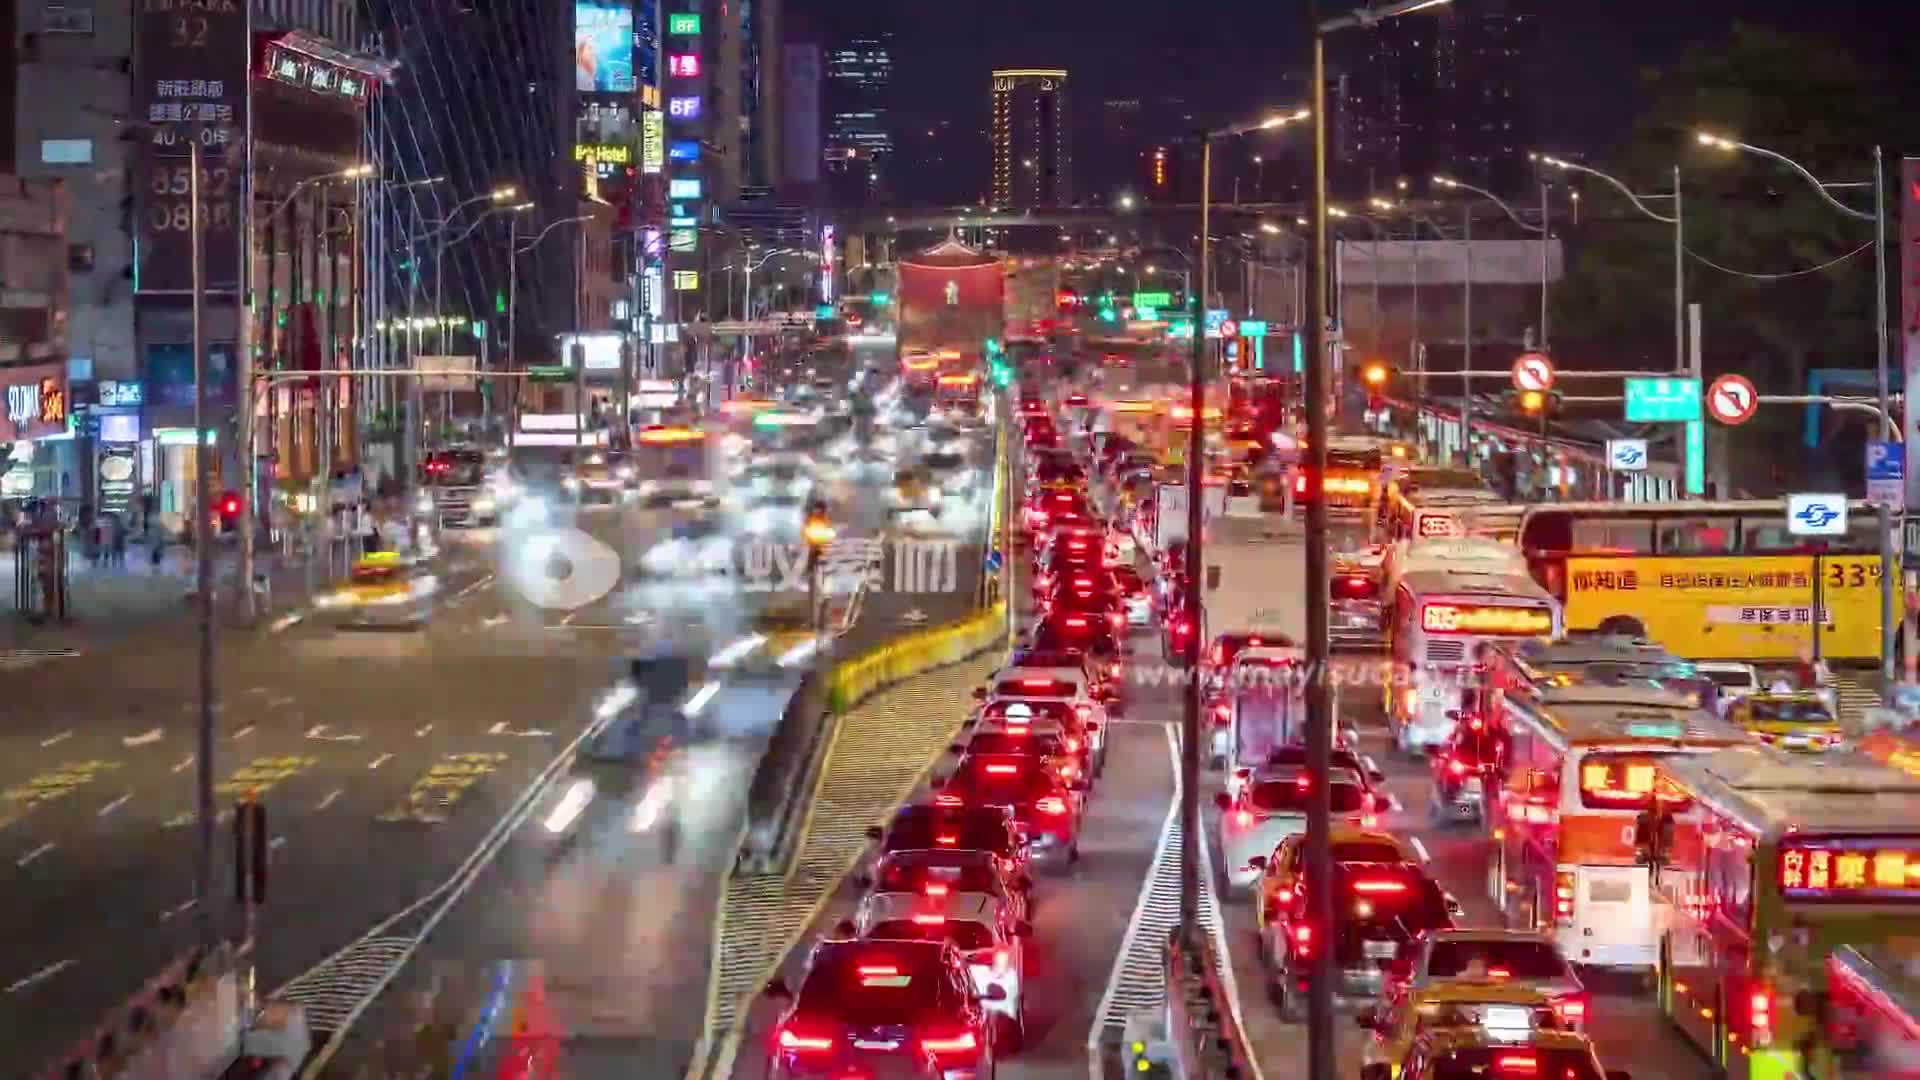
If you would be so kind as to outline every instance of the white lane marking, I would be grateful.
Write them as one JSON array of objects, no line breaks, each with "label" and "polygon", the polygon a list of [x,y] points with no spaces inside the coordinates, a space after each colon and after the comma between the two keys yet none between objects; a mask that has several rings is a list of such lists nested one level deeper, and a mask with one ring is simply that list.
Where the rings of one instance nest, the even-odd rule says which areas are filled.
[{"label": "white lane marking", "polygon": [[159,921],[166,922],[187,912],[197,905],[197,899],[190,899],[161,913]]},{"label": "white lane marking", "polygon": [[269,627],[269,633],[277,634],[304,620],[304,614],[300,612],[291,612],[275,620]]},{"label": "white lane marking", "polygon": [[97,817],[105,817],[110,815],[126,804],[132,797],[132,793],[126,793],[103,806],[97,812]]},{"label": "white lane marking", "polygon": [[276,850],[286,845],[288,839],[284,836],[279,836],[272,839],[269,844],[269,851]]},{"label": "white lane marking", "polygon": [[54,849],[56,845],[51,842],[47,842],[19,857],[16,861],[16,867],[23,868]]},{"label": "white lane marking", "polygon": [[391,753],[385,753],[374,759],[368,766],[368,770],[377,769],[389,761],[395,756]]},{"label": "white lane marking", "polygon": [[415,730],[415,737],[424,737],[431,732],[434,726],[431,722]]},{"label": "white lane marking", "polygon": [[247,693],[251,694],[264,696],[273,693],[272,688],[264,686],[256,686],[248,688]]},{"label": "white lane marking", "polygon": [[456,592],[450,599],[450,603],[461,601],[473,593],[494,582],[494,575],[490,573]]},{"label": "white lane marking", "polygon": [[343,789],[334,789],[319,802],[315,808],[316,811],[324,811],[344,794]]},{"label": "white lane marking", "polygon": [[52,977],[77,963],[74,959],[66,959],[50,965],[9,985],[6,989],[7,994],[18,993]]},{"label": "white lane marking", "polygon": [[510,617],[504,614],[498,614],[484,618],[481,622],[482,628],[494,628],[507,622]]},{"label": "white lane marking", "polygon": [[1174,826],[1178,820],[1181,806],[1181,778],[1179,745],[1172,726],[1166,724],[1163,729],[1169,749],[1173,782],[1173,791],[1154,854],[1148,863],[1132,914],[1118,946],[1102,998],[1094,1012],[1085,1046],[1090,1080],[1103,1080],[1105,1073],[1102,1062],[1101,1043],[1107,1026],[1105,1020],[1120,990],[1131,945],[1138,938],[1154,885],[1155,870],[1167,856]]},{"label": "white lane marking", "polygon": [[173,767],[170,771],[176,774],[184,771],[194,765],[195,759],[194,755],[189,755]]},{"label": "white lane marking", "polygon": [[528,729],[522,730],[510,729],[505,721],[501,721],[491,726],[488,733],[495,736],[530,737],[544,737],[551,736],[551,732],[540,729]]},{"label": "white lane marking", "polygon": [[352,733],[339,735],[329,734],[330,725],[321,724],[314,726],[306,731],[305,735],[307,739],[323,741],[356,742],[361,741],[362,735]]},{"label": "white lane marking", "polygon": [[270,707],[278,708],[293,704],[297,699],[292,696],[278,696],[269,698],[266,704]]},{"label": "white lane marking", "polygon": [[256,729],[256,725],[249,724],[243,727],[233,733],[232,739],[238,740],[251,734]]},{"label": "white lane marking", "polygon": [[123,746],[132,747],[145,745],[160,741],[164,735],[163,728],[155,727],[139,735],[122,737]]},{"label": "white lane marking", "polygon": [[70,738],[73,733],[70,729],[59,733],[41,741],[41,747],[46,748],[54,746]]}]

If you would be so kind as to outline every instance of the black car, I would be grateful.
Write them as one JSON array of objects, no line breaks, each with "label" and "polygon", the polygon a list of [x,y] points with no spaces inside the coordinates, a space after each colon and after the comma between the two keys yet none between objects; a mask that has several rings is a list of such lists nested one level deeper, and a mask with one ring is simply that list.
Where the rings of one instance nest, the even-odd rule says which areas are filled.
[{"label": "black car", "polygon": [[937,1079],[959,1075],[988,1080],[996,1074],[992,1023],[977,994],[964,956],[948,941],[830,940],[813,947],[797,995],[777,976],[765,989],[769,999],[787,1003],[772,1039],[768,1075],[779,1080],[834,1080],[847,1076],[902,1075]]},{"label": "black car", "polygon": [[924,850],[986,851],[999,858],[1010,879],[1023,886],[1030,880],[1031,861],[1028,847],[1015,822],[1013,811],[1006,806],[954,806],[923,803],[900,808],[886,827],[872,826],[866,831],[869,839],[879,841],[877,858],[895,851]]},{"label": "black car", "polygon": [[[1369,1001],[1378,997],[1400,948],[1425,931],[1454,928],[1459,906],[1417,865],[1407,863],[1341,862],[1333,866],[1333,912],[1330,927],[1312,924],[1301,907],[1283,913],[1279,930],[1287,944],[1272,957],[1278,968],[1271,973],[1274,994],[1283,1019],[1293,1023],[1303,1017],[1315,950],[1333,949],[1334,998]],[[1308,888],[1305,873],[1294,883],[1297,891]]]}]

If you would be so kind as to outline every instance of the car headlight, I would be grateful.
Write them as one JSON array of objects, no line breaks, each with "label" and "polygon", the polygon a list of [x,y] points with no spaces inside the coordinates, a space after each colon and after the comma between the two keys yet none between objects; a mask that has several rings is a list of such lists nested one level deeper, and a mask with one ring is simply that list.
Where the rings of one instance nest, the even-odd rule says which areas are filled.
[{"label": "car headlight", "polygon": [[358,599],[352,594],[345,591],[322,595],[316,598],[316,605],[323,608],[329,608],[345,606],[349,606],[355,603]]},{"label": "car headlight", "polygon": [[483,514],[494,512],[496,508],[495,498],[483,496],[474,500],[471,506],[472,512]]},{"label": "car headlight", "polygon": [[569,476],[562,480],[562,488],[570,491],[577,490],[580,485],[580,481],[577,477]]},{"label": "car headlight", "polygon": [[635,471],[633,467],[623,465],[616,470],[616,477],[623,482],[630,482],[634,480],[636,475]]}]

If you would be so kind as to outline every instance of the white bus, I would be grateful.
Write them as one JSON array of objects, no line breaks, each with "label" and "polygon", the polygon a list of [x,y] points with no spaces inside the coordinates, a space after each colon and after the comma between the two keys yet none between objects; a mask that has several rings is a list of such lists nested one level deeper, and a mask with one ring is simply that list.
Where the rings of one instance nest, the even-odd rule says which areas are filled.
[{"label": "white bus", "polygon": [[1496,566],[1483,569],[1467,563],[1454,569],[1422,569],[1403,572],[1391,584],[1384,617],[1391,676],[1385,680],[1384,705],[1393,746],[1405,754],[1420,754],[1446,741],[1463,706],[1463,692],[1471,681],[1478,647],[1487,641],[1559,635],[1563,629],[1559,604],[1522,570]]}]

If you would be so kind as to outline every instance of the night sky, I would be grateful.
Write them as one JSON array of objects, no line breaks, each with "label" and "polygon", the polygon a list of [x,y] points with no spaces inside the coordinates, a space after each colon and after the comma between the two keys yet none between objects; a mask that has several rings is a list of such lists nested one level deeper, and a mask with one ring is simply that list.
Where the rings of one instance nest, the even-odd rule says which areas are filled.
[{"label": "night sky", "polygon": [[[1303,0],[980,0],[961,6],[922,0],[788,0],[796,9],[831,12],[831,20],[890,22],[896,31],[899,118],[902,131],[920,134],[942,119],[975,135],[985,129],[989,71],[996,66],[1064,66],[1070,70],[1078,142],[1097,137],[1087,126],[1104,98],[1146,96],[1164,88],[1179,94],[1209,118],[1230,119],[1292,104],[1285,77],[1305,68]],[[1920,0],[1532,0],[1543,13],[1541,58],[1540,140],[1560,152],[1602,155],[1624,133],[1637,111],[1637,70],[1667,63],[1688,47],[1721,41],[1735,21],[1829,34],[1864,60],[1893,68],[1920,43]],[[954,159],[982,155],[976,165],[955,159],[953,167],[986,173],[985,142],[961,142],[958,130],[950,152]],[[912,202],[925,179],[914,175],[911,152],[895,171],[900,197]],[[1322,13],[1341,11],[1338,0],[1322,0]],[[1109,178],[1080,176],[1078,187],[1101,183]]]}]

